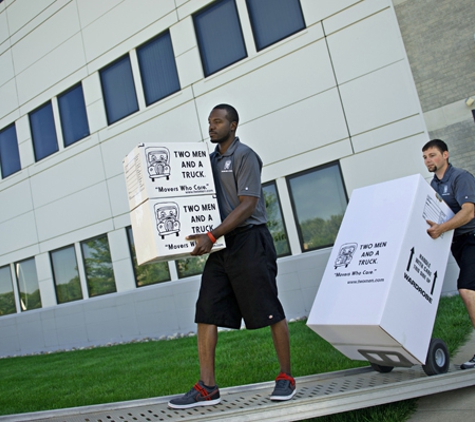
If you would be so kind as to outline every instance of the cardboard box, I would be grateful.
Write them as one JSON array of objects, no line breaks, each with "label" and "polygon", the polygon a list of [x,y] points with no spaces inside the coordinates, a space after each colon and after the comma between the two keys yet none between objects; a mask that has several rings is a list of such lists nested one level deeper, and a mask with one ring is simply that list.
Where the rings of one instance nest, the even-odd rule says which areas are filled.
[{"label": "cardboard box", "polygon": [[387,366],[411,366],[415,364],[425,364],[448,259],[453,232],[444,233],[442,237],[434,240],[426,232],[428,226],[426,219],[438,222],[446,221],[454,215],[420,174],[354,190],[350,200],[307,322],[308,326],[350,359],[367,360],[383,358],[394,363]]},{"label": "cardboard box", "polygon": [[[221,223],[217,201],[215,195],[200,195],[196,196],[169,198],[161,198],[151,199],[146,201],[131,211],[131,220],[138,265],[150,262],[156,262],[176,259],[190,256],[189,254],[194,248],[194,242],[185,240],[187,235],[205,233]],[[213,246],[212,253],[225,247],[224,237],[220,237]]]},{"label": "cardboard box", "polygon": [[131,211],[149,198],[158,198],[197,195],[207,195],[215,193],[214,182],[207,144],[203,142],[173,143],[146,143],[138,145],[127,155],[123,161],[129,204]]}]

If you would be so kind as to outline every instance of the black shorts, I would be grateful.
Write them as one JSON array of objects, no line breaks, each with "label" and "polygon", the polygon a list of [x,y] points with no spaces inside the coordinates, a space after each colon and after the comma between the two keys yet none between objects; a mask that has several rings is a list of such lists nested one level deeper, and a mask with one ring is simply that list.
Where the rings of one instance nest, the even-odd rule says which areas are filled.
[{"label": "black shorts", "polygon": [[195,322],[209,324],[236,329],[240,328],[243,318],[247,329],[255,329],[275,324],[285,318],[283,308],[277,296],[276,277],[277,273],[276,254],[272,238],[266,225],[257,225],[226,236],[226,248],[210,254],[206,263],[203,273],[199,296],[196,306]]},{"label": "black shorts", "polygon": [[460,269],[459,276],[457,282],[457,288],[462,289],[475,290],[475,232],[470,234],[457,236],[453,239],[451,250],[454,257]]}]

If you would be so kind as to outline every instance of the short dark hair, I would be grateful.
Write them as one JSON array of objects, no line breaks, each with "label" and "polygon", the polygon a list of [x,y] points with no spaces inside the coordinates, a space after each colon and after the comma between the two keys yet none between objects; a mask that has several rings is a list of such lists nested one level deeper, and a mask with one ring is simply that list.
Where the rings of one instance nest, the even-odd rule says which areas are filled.
[{"label": "short dark hair", "polygon": [[447,144],[443,141],[439,139],[432,139],[423,146],[422,150],[423,152],[430,148],[436,148],[442,153],[446,151],[448,152],[448,148]]},{"label": "short dark hair", "polygon": [[214,107],[213,110],[218,109],[222,109],[226,111],[227,113],[227,119],[231,124],[234,120],[238,125],[239,121],[239,116],[237,110],[232,106],[228,104],[219,104]]}]

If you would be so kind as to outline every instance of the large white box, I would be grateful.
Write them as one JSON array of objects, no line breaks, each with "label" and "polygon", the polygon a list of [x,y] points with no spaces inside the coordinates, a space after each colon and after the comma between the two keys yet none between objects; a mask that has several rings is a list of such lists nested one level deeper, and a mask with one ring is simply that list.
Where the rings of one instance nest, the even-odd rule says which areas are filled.
[{"label": "large white box", "polygon": [[130,210],[132,210],[149,198],[156,198],[211,194],[215,193],[214,182],[207,144],[203,142],[170,142],[166,143],[144,143],[137,146],[127,155],[123,161]]},{"label": "large white box", "polygon": [[355,190],[351,197],[307,322],[308,326],[349,358],[356,360],[388,359],[395,366],[410,366],[414,364],[425,364],[448,259],[453,232],[447,232],[434,241],[427,233],[427,219],[440,223],[452,217],[453,213],[420,174],[407,177]]}]

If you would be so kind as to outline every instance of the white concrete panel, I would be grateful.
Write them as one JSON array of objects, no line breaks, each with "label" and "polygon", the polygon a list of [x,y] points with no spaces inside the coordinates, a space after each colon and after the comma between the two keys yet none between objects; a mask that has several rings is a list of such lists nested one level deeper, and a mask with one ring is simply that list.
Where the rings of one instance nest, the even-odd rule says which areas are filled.
[{"label": "white concrete panel", "polygon": [[[324,41],[319,41],[291,54],[287,55],[233,81],[197,99],[197,108],[202,122],[206,122],[211,108],[219,102],[228,102],[236,107],[242,116],[242,122],[255,119],[283,108],[289,104],[293,104],[327,90],[336,85],[326,47]],[[202,127],[204,138],[208,137],[208,125]]]},{"label": "white concrete panel", "polygon": [[73,195],[77,192],[81,191],[99,183],[104,180],[104,172],[100,148],[98,146],[82,152],[43,171],[38,173],[30,178],[34,204],[35,208],[39,208],[69,195]]},{"label": "white concrete panel", "polygon": [[[20,105],[26,102],[57,83],[68,76],[85,68],[85,62],[83,49],[81,35],[77,34],[49,52],[17,76],[17,80]],[[75,82],[81,80],[78,76]],[[58,93],[64,89],[62,89]]]},{"label": "white concrete panel", "polygon": [[264,162],[262,177],[263,181],[269,181],[301,171],[321,165],[353,154],[353,152],[349,138],[346,138],[342,140],[298,155],[292,156],[284,160],[268,164]]},{"label": "white concrete panel", "polygon": [[102,183],[83,190],[36,209],[36,216],[38,237],[41,242],[63,234],[84,228],[111,218],[109,195],[105,183]]},{"label": "white concrete panel", "polygon": [[279,161],[287,159],[348,137],[347,131],[338,93],[335,88],[307,99],[250,122],[238,128],[238,135],[259,154],[266,165]]},{"label": "white concrete panel", "polygon": [[107,180],[108,189],[110,193],[110,197],[111,203],[112,214],[114,217],[119,216],[123,214],[128,214],[130,211],[127,195],[127,192],[125,180],[125,176],[123,174],[119,174]]},{"label": "white concrete panel", "polygon": [[[11,80],[14,76],[14,70],[12,57],[11,50],[7,50],[2,54],[0,56],[0,86],[1,86]],[[0,23],[0,29],[2,24]],[[0,19],[1,21],[1,14]]]},{"label": "white concrete panel", "polygon": [[301,0],[301,4],[305,22],[307,26],[309,26],[321,20],[337,13],[352,5],[361,1],[362,0],[339,0],[325,1],[305,0]]},{"label": "white concrete panel", "polygon": [[126,0],[121,3],[83,29],[83,37],[88,62],[96,58],[120,43],[166,15],[174,11],[174,0]]},{"label": "white concrete panel", "polygon": [[405,58],[404,48],[401,40],[398,26],[392,10],[386,9],[335,33],[328,37],[328,44],[338,82],[342,83]]},{"label": "white concrete panel", "polygon": [[415,174],[422,174],[425,178],[428,173],[423,163],[421,148],[428,139],[423,133],[397,142],[390,143],[380,147],[344,158],[340,160],[342,172],[347,192],[350,197],[354,189]]},{"label": "white concrete panel", "polygon": [[87,26],[105,14],[118,5],[127,0],[103,0],[99,1],[95,0],[76,0],[79,16],[81,27],[83,28]]},{"label": "white concrete panel", "polygon": [[417,115],[395,122],[388,125],[377,128],[352,137],[352,143],[356,153],[360,152],[391,142],[419,134],[426,134],[427,137],[424,121],[421,115]]},{"label": "white concrete panel", "polygon": [[[58,47],[64,42],[79,32],[79,22],[75,2],[71,2],[15,44],[12,48],[13,58],[16,72],[20,73],[37,61]],[[54,68],[51,64],[57,61],[50,61],[50,68]],[[25,2],[17,2],[24,5],[28,3]]]},{"label": "white concrete panel", "polygon": [[346,117],[351,135],[355,135],[419,113],[420,108],[416,100],[415,90],[412,78],[409,74],[406,62],[397,62],[397,63],[341,85],[340,90]]},{"label": "white concrete panel", "polygon": [[169,28],[174,52],[174,54],[176,57],[183,54],[189,50],[197,47],[197,43],[195,33],[191,16],[180,21],[173,25]]},{"label": "white concrete panel", "polygon": [[130,251],[128,241],[126,230],[124,228],[120,228],[120,229],[112,231],[108,233],[108,237],[110,248],[112,261],[118,261],[122,260],[127,259],[131,261]]},{"label": "white concrete panel", "polygon": [[390,7],[390,0],[363,0],[355,3],[353,6],[341,11],[341,13],[336,14],[325,20],[324,23],[325,33],[328,35],[356,22],[378,12],[379,11]]},{"label": "white concrete panel", "polygon": [[99,72],[94,72],[93,74],[88,76],[82,80],[82,84],[84,96],[85,104],[87,106],[94,103],[98,101],[102,101],[103,97],[100,79]]},{"label": "white concrete panel", "polygon": [[[38,245],[40,252],[45,252],[53,250],[87,239],[106,233],[114,229],[113,222],[112,220],[105,220],[94,224],[93,224],[71,232],[64,233],[56,237],[44,240]],[[80,277],[83,277],[81,266],[79,269]],[[76,250],[77,256],[79,261],[79,256],[78,250]],[[83,293],[85,296],[85,289],[83,289]]]},{"label": "white concrete panel", "polygon": [[36,0],[32,2],[18,1],[10,2],[7,12],[8,18],[8,23],[11,33],[14,34],[30,22],[42,12],[55,2],[55,0]]},{"label": "white concrete panel", "polygon": [[131,262],[132,262],[130,256],[129,258],[117,261],[113,261],[113,265],[114,275],[116,286],[117,292],[121,292],[130,291],[136,289],[136,286],[134,278],[134,274]]},{"label": "white concrete panel", "polygon": [[0,222],[5,222],[18,216],[32,211],[33,207],[30,184],[26,179],[6,189],[2,189],[0,192],[0,204],[7,204],[9,205],[0,207]]},{"label": "white concrete panel", "polygon": [[[202,140],[196,114],[196,111],[193,102],[187,102],[179,107],[175,108],[144,122],[140,125],[136,126],[113,137],[109,138],[101,144],[102,151],[104,159],[104,165],[107,179],[123,173],[123,167],[122,162],[126,155],[138,144],[144,142],[156,142],[160,140],[165,140],[168,142],[197,142]],[[183,124],[177,124],[177,122],[183,122]]]},{"label": "white concrete panel", "polygon": [[20,215],[7,221],[0,223],[0,239],[3,239],[0,243],[0,255],[6,254],[30,246],[37,244],[38,240],[36,230],[34,212],[29,212]]},{"label": "white concrete panel", "polygon": [[[9,37],[9,31],[7,19],[7,13],[6,13],[4,4],[0,4],[0,47],[3,42],[5,42]],[[3,48],[9,47],[9,43]]]},{"label": "white concrete panel", "polygon": [[196,47],[188,51],[177,57],[176,58],[176,64],[181,88],[186,87],[204,78],[204,74],[198,48]]},{"label": "white concrete panel", "polygon": [[107,118],[105,109],[104,104],[102,100],[97,100],[96,102],[88,104],[86,107],[86,112],[87,112],[90,131],[92,133],[97,132],[103,129],[107,128]]},{"label": "white concrete panel", "polygon": [[0,87],[0,117],[6,116],[9,114],[14,112],[19,106],[17,92],[17,88],[15,83],[15,79],[11,79],[11,80],[1,86]]}]

